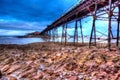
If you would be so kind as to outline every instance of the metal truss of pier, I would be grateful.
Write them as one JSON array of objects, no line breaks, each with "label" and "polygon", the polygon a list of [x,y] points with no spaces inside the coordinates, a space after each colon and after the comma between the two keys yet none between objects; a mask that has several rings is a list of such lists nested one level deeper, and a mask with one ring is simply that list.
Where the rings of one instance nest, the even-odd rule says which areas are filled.
[{"label": "metal truss of pier", "polygon": [[[94,45],[95,47],[97,42],[96,43],[97,38],[96,33],[96,20],[101,20],[101,21],[103,20],[108,21],[108,26],[105,27],[108,27],[108,31],[107,40],[108,46],[107,44],[109,51],[111,48],[111,39],[115,38],[114,39],[116,40],[116,47],[119,48],[119,37],[120,39],[119,31],[120,27],[119,29],[120,24],[119,26],[120,20],[120,0],[83,0],[83,1],[78,4],[78,5],[73,8],[68,12],[66,13],[50,25],[39,34],[44,35],[50,36],[52,40],[56,40],[54,39],[57,35],[58,37],[58,29],[56,29],[60,26],[62,26],[62,34],[61,39],[61,43],[62,45],[64,41],[65,45],[67,41],[67,33],[68,23],[76,21],[75,22],[74,38],[73,36],[74,40],[74,44],[76,44],[78,41],[79,36],[78,35],[78,28],[80,28],[81,38],[82,43],[84,43],[84,38],[81,21],[82,19],[88,17],[88,16],[92,16],[93,20],[92,22],[92,26],[91,26],[92,28],[89,40],[89,47]],[[112,25],[112,21],[118,22],[117,23],[117,28],[116,35],[118,36],[114,37],[113,37],[112,30],[111,30],[113,26]],[[115,13],[115,8],[118,8],[118,11],[116,12]],[[102,17],[102,15],[107,15],[106,17]],[[80,24],[80,26],[78,26],[78,21]],[[105,33],[99,32],[103,34]]]}]

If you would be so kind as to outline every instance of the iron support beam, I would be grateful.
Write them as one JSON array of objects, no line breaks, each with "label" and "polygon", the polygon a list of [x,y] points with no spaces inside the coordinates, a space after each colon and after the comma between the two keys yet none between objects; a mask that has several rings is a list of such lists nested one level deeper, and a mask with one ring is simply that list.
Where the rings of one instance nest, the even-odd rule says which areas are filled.
[{"label": "iron support beam", "polygon": [[65,24],[63,24],[62,29],[62,35],[61,40],[61,44],[64,42],[66,46],[67,38],[67,23]]},{"label": "iron support beam", "polygon": [[52,43],[52,30],[50,30],[50,40]]},{"label": "iron support beam", "polygon": [[119,31],[120,27],[119,29],[120,25],[120,4],[118,7],[119,12],[118,10],[118,15],[117,28],[117,38],[116,45],[119,50]]},{"label": "iron support beam", "polygon": [[52,29],[52,42],[55,42],[55,36],[54,29]]},{"label": "iron support beam", "polygon": [[82,41],[82,45],[84,42],[83,34],[82,27],[82,23],[80,19],[80,30]]},{"label": "iron support beam", "polygon": [[62,27],[62,32],[61,41],[61,45],[62,45],[64,37],[65,25],[64,23]]},{"label": "iron support beam", "polygon": [[48,42],[50,42],[50,38],[51,36],[50,31],[48,31]]},{"label": "iron support beam", "polygon": [[67,42],[67,22],[65,25],[65,46]]},{"label": "iron support beam", "polygon": [[[94,39],[94,44],[96,46],[96,27],[95,27],[95,22],[96,22],[96,14],[97,14],[97,4],[95,4],[95,11],[93,15],[93,24],[92,24],[92,30],[91,30],[90,41],[89,41],[89,49],[92,43],[92,39]],[[93,36],[94,33],[94,36]],[[93,38],[93,37],[95,37]]]},{"label": "iron support beam", "polygon": [[55,37],[57,43],[58,41],[58,27],[56,27],[55,30]]},{"label": "iron support beam", "polygon": [[110,50],[111,44],[111,21],[112,13],[111,15],[112,11],[112,0],[109,0],[109,6],[108,19],[108,50]]},{"label": "iron support beam", "polygon": [[75,46],[77,42],[78,44],[78,21],[76,19],[75,23],[75,27],[74,34],[74,44]]},{"label": "iron support beam", "polygon": [[57,41],[55,42],[59,42],[58,30],[58,28],[56,28],[56,37]]}]

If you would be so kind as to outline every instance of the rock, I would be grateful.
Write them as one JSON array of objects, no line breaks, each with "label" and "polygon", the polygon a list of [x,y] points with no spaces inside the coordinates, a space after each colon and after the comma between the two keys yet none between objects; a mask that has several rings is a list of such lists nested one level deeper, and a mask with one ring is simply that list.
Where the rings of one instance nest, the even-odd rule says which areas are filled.
[{"label": "rock", "polygon": [[20,78],[25,78],[32,73],[36,71],[33,69],[31,69],[25,72],[20,75]]},{"label": "rock", "polygon": [[83,80],[84,76],[84,74],[83,76],[82,74],[77,77],[81,80]]},{"label": "rock", "polygon": [[18,79],[12,76],[10,76],[9,75],[8,80],[16,80]]},{"label": "rock", "polygon": [[101,70],[105,70],[108,66],[106,64],[102,64],[100,65],[99,66],[100,71]]},{"label": "rock", "polygon": [[97,68],[98,65],[95,61],[91,60],[84,63],[84,65],[85,67],[91,70],[93,68]]},{"label": "rock", "polygon": [[66,65],[66,64],[63,65],[57,68],[57,70],[55,70],[55,74],[57,72],[64,72]]},{"label": "rock", "polygon": [[4,61],[5,64],[9,64],[14,62],[14,59],[13,58],[9,58]]},{"label": "rock", "polygon": [[47,63],[52,63],[53,62],[51,58],[47,59],[46,60]]},{"label": "rock", "polygon": [[1,71],[3,72],[6,72],[10,67],[10,65],[5,65],[5,67],[4,65],[2,69],[1,67]]},{"label": "rock", "polygon": [[30,65],[34,62],[32,61],[27,61],[26,64],[28,65]]},{"label": "rock", "polygon": [[2,72],[0,70],[0,78],[2,78]]},{"label": "rock", "polygon": [[110,61],[106,63],[109,67],[110,66],[114,64],[114,63]]},{"label": "rock", "polygon": [[120,59],[120,57],[118,56],[114,58],[113,58],[112,62],[117,63]]},{"label": "rock", "polygon": [[120,71],[117,71],[119,72],[115,75],[115,79],[113,80],[120,80]]},{"label": "rock", "polygon": [[78,69],[78,65],[74,62],[71,62],[66,65],[66,69],[71,71],[76,69],[77,67]]},{"label": "rock", "polygon": [[44,73],[42,72],[37,72],[37,75],[35,76],[34,77],[35,80],[42,79],[42,78],[44,75]]},{"label": "rock", "polygon": [[7,74],[9,74],[21,68],[21,66],[16,64],[17,65],[12,65],[11,67],[7,72]]},{"label": "rock", "polygon": [[67,77],[68,78],[64,80],[78,80],[78,77],[76,76],[71,76]]}]

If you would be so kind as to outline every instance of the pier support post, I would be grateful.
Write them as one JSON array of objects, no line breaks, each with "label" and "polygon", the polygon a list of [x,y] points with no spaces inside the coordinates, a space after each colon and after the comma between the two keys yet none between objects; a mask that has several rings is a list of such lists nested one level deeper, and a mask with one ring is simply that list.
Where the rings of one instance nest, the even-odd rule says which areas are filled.
[{"label": "pier support post", "polygon": [[82,40],[82,44],[84,44],[84,41],[82,28],[82,23],[80,19],[80,31]]},{"label": "pier support post", "polygon": [[52,29],[52,42],[55,42],[55,38],[54,29]]},{"label": "pier support post", "polygon": [[62,35],[61,39],[61,43],[62,45],[63,41],[66,46],[67,38],[67,23],[65,24],[63,24],[62,29]]},{"label": "pier support post", "polygon": [[54,39],[54,43],[57,42],[57,28],[54,28],[53,31]]},{"label": "pier support post", "polygon": [[53,30],[51,30],[51,42],[53,42]]},{"label": "pier support post", "polygon": [[55,28],[56,32],[55,30],[56,34],[56,38],[55,38],[57,43],[58,42],[59,42],[58,32],[58,28]]},{"label": "pier support post", "polygon": [[78,44],[78,21],[76,19],[75,23],[75,27],[74,34],[74,44],[75,46],[77,42]]},{"label": "pier support post", "polygon": [[64,41],[63,42],[64,37],[65,25],[64,23],[62,27],[62,31],[61,42],[61,46],[62,44]]},{"label": "pier support post", "polygon": [[67,22],[65,25],[65,45],[66,47],[67,39]]},{"label": "pier support post", "polygon": [[[95,24],[96,20],[97,16],[96,18],[97,10],[97,4],[95,4],[95,11],[93,15],[92,14],[93,18],[93,21],[91,33],[90,38],[89,45],[89,49],[92,43],[92,38],[94,40],[94,44],[96,47],[96,29]],[[94,37],[93,35],[94,33]]]},{"label": "pier support post", "polygon": [[52,32],[48,31],[48,42],[50,42],[51,38],[51,33]]},{"label": "pier support post", "polygon": [[118,10],[118,14],[117,27],[117,38],[116,42],[116,46],[119,50],[119,35],[120,23],[120,4],[118,7],[119,12]]},{"label": "pier support post", "polygon": [[52,43],[52,30],[50,30],[50,40]]},{"label": "pier support post", "polygon": [[111,22],[112,12],[111,8],[112,10],[112,0],[109,0],[109,6],[108,19],[108,49],[110,52],[111,42]]}]

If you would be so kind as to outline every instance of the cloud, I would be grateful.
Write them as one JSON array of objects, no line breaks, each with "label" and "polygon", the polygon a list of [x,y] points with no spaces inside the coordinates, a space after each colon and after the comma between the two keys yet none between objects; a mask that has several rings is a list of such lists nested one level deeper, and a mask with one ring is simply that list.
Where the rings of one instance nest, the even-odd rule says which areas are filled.
[{"label": "cloud", "polygon": [[59,1],[53,0],[52,1],[46,0],[18,0],[20,1],[16,0],[0,0],[0,7],[1,7],[0,11],[0,15],[4,16],[8,16],[8,15],[14,18],[21,19],[19,20],[32,21],[43,21],[50,20],[54,21],[56,19],[61,15],[63,14],[65,10],[73,4],[74,3],[70,2],[74,0],[68,0],[70,1],[66,0],[65,1],[63,0],[57,0]]},{"label": "cloud", "polygon": [[1,32],[0,36],[19,36],[26,35],[28,33],[35,32],[31,30],[29,30],[25,31],[27,30],[12,30],[0,29],[0,34]]},{"label": "cloud", "polygon": [[67,11],[65,10],[68,10],[72,5],[77,4],[75,3],[79,0],[51,0],[52,1],[48,0],[0,0],[0,29],[13,30],[17,30],[15,31],[22,30],[28,30],[41,31],[57,19]]}]

